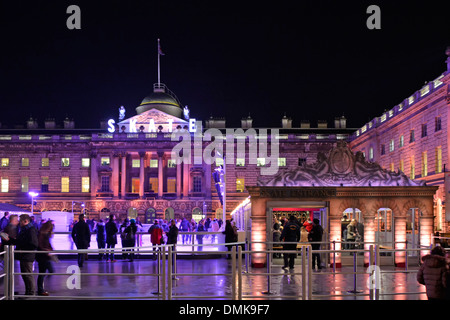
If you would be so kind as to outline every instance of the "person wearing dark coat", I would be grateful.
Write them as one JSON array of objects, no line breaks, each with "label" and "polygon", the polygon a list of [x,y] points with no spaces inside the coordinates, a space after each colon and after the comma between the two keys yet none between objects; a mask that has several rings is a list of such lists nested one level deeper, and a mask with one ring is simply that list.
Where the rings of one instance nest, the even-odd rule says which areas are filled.
[{"label": "person wearing dark coat", "polygon": [[[72,230],[72,237],[75,244],[78,250],[87,249],[89,248],[91,238],[90,229],[88,225],[84,219],[84,214],[79,214],[79,220],[74,226]],[[84,262],[86,253],[78,253],[78,266],[83,267]]]},{"label": "person wearing dark coat", "polygon": [[319,223],[321,222],[317,219],[313,219],[313,226],[311,230],[308,235],[308,242],[312,242],[311,247],[313,251],[312,256],[312,268],[314,271],[316,263],[317,260],[317,267],[320,271],[321,267],[321,262],[320,253],[314,253],[314,250],[320,250],[320,243],[317,243],[322,241],[323,232],[323,228]]},{"label": "person wearing dark coat", "polygon": [[[94,231],[96,232],[97,237],[96,237],[98,249],[105,249],[106,245],[106,240],[105,225],[102,219],[100,219],[99,223],[97,223]],[[103,259],[104,253],[100,252],[99,251],[99,255],[98,259],[101,260]]]},{"label": "person wearing dark coat", "polygon": [[[19,219],[20,229],[15,242],[17,251],[21,250],[32,251],[36,250],[38,247],[38,240],[37,231],[31,222],[30,216],[27,214],[22,214]],[[33,264],[35,260],[35,252],[17,253],[17,259],[20,260],[20,267],[21,273],[33,273]],[[25,295],[34,295],[35,291],[35,286],[34,279],[33,275],[21,275],[25,285]]]},{"label": "person wearing dark coat", "polygon": [[[280,239],[285,242],[299,242],[300,238],[300,226],[296,222],[295,216],[291,215],[289,218],[289,222],[287,222],[284,226]],[[283,269],[287,269],[289,267],[290,271],[294,269],[296,253],[284,253],[283,256],[284,260],[284,264]],[[288,250],[292,251],[297,249],[297,243],[287,243],[283,245],[283,250]]]},{"label": "person wearing dark coat", "polygon": [[[50,242],[50,238],[52,237],[54,227],[52,221],[48,219],[41,227],[38,232],[38,251],[46,251],[46,253],[43,252],[36,255],[36,259],[38,263],[39,273],[47,273],[45,272],[53,273],[54,269],[52,263],[52,257],[49,253],[54,250]],[[44,283],[45,275],[39,275],[37,281],[38,295],[44,296],[48,296],[49,294],[44,288]]]},{"label": "person wearing dark coat", "polygon": [[[105,226],[106,236],[106,243],[107,249],[114,249],[116,244],[117,244],[117,235],[118,229],[116,224],[114,220],[115,220],[115,217],[112,213],[109,217],[109,221],[107,222]],[[111,262],[115,262],[114,257],[114,251],[110,252],[112,253],[107,253],[106,256],[106,260],[110,259]]]},{"label": "person wearing dark coat", "polygon": [[170,225],[168,234],[167,235],[167,244],[174,244],[173,248],[174,250],[177,243],[178,233],[179,231],[177,227],[174,219],[171,220],[171,225]]},{"label": "person wearing dark coat", "polygon": [[[130,224],[125,228],[123,232],[124,236],[124,243],[123,247],[132,248],[135,246],[136,242],[136,236],[137,228],[135,219],[130,219]],[[134,251],[133,249],[129,249],[126,251],[131,253],[126,253],[126,256],[128,256],[131,263],[134,259]]]},{"label": "person wearing dark coat", "polygon": [[432,249],[431,254],[426,255],[422,257],[422,264],[417,274],[417,280],[420,284],[425,285],[426,289],[426,294],[429,300],[444,300],[446,297],[446,290],[448,274],[449,269],[446,260],[446,254],[444,248],[437,246]]},{"label": "person wearing dark coat", "polygon": [[[233,226],[230,220],[226,220],[225,229],[226,230],[221,233],[225,234],[225,243],[230,243],[237,242],[238,238],[237,229],[234,225]],[[233,246],[231,245],[227,245],[228,251],[231,251]],[[227,259],[231,259],[231,255],[227,255]]]}]

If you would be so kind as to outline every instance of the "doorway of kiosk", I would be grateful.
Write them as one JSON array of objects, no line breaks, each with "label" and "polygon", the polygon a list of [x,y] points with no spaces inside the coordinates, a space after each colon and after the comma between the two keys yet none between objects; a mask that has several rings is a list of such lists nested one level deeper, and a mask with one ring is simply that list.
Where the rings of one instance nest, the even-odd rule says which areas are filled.
[{"label": "doorway of kiosk", "polygon": [[[267,249],[277,251],[283,249],[281,242],[277,243],[269,243],[273,242],[275,229],[274,227],[276,222],[282,222],[280,230],[281,232],[284,225],[282,221],[286,224],[289,220],[289,217],[292,215],[296,218],[300,227],[304,226],[301,230],[301,239],[296,248],[300,250],[302,243],[308,244],[308,230],[310,230],[309,224],[312,224],[314,219],[318,219],[324,231],[323,233],[321,249],[328,249],[329,235],[329,219],[328,215],[329,209],[329,202],[297,201],[269,201],[267,204],[267,219],[266,223],[267,227],[267,233],[266,238],[268,242]],[[283,254],[276,254],[271,255],[272,259],[272,263],[277,264],[283,263]],[[321,254],[322,267],[328,264],[328,254]],[[301,264],[300,256],[298,256],[296,260],[296,265]]]}]

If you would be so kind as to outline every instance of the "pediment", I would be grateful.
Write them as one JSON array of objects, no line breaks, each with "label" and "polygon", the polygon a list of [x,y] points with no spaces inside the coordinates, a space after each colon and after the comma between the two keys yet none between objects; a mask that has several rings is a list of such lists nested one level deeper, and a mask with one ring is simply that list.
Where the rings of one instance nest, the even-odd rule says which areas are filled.
[{"label": "pediment", "polygon": [[273,176],[261,176],[258,181],[258,186],[311,186],[315,187],[338,186],[364,186],[368,187],[383,186],[422,186],[426,183],[423,181],[410,180],[402,171],[394,172],[382,168],[379,164],[366,161],[362,152],[353,153],[348,146],[346,142],[340,141],[337,146],[325,154],[321,152],[318,153],[316,162],[312,164],[305,164],[294,170],[290,169],[285,169],[279,170],[277,174]]}]

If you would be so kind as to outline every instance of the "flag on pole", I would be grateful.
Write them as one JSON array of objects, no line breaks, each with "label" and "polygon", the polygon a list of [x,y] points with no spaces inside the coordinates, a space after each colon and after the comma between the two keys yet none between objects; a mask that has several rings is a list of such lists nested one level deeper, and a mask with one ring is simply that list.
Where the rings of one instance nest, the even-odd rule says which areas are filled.
[{"label": "flag on pole", "polygon": [[166,55],[162,52],[161,48],[159,40],[160,41],[158,38],[158,54],[161,55]]}]

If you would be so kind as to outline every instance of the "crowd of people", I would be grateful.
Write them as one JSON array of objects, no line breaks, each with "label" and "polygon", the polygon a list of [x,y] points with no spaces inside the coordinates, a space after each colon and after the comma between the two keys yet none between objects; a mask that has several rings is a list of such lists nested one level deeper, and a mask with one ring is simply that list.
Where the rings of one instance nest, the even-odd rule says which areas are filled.
[{"label": "crowd of people", "polygon": [[[283,216],[279,221],[275,216],[273,219],[273,228],[272,232],[275,245],[278,243],[282,244],[283,250],[296,251],[298,243],[310,243],[313,250],[312,259],[312,263],[313,269],[322,269],[320,254],[318,253],[314,253],[314,250],[320,250],[320,242],[322,241],[323,229],[318,219],[308,220],[305,216],[298,219],[295,215],[291,215],[287,221]],[[283,254],[284,264],[282,268],[285,270],[289,269],[293,271],[297,253],[293,252]]]},{"label": "crowd of people", "polygon": [[[0,252],[4,250],[4,245],[14,245],[17,251],[25,250],[38,252],[16,253],[15,257],[19,260],[21,273],[33,273],[35,260],[38,265],[39,273],[53,273],[53,262],[58,261],[57,256],[52,253],[53,249],[51,239],[54,233],[54,224],[52,220],[41,220],[38,224],[34,217],[27,214],[10,214],[6,212],[0,220],[0,231],[1,245]],[[80,214],[77,221],[72,222],[69,227],[71,239],[75,245],[77,250],[89,249],[91,245],[91,234],[95,232],[98,249],[112,249],[99,252],[98,259],[110,262],[116,262],[114,250],[120,237],[123,249],[122,256],[124,260],[133,261],[135,256],[133,248],[137,246],[137,233],[145,231],[142,224],[136,219],[117,220],[113,213],[105,220],[86,219],[85,214]],[[211,244],[215,241],[217,234],[200,234],[207,231],[219,232],[223,220],[206,218],[198,221],[183,219],[172,219],[168,222],[164,219],[156,219],[148,230],[151,242],[154,247],[153,259],[156,259],[156,245],[169,244],[175,245],[178,243],[179,231],[188,232],[200,232],[195,235],[198,244],[203,244],[203,237],[211,237]],[[25,285],[25,295],[34,295],[36,288],[33,275],[21,275]],[[46,296],[50,294],[44,289],[45,275],[38,275],[37,282],[37,294]],[[82,268],[88,256],[86,252],[78,252],[77,257],[78,266]],[[183,244],[190,244],[194,234],[182,234],[180,237]],[[229,242],[236,242],[237,238],[229,238],[228,220],[224,233]],[[202,251],[202,246],[198,246],[198,250]],[[235,226],[231,229],[235,232]]]}]

